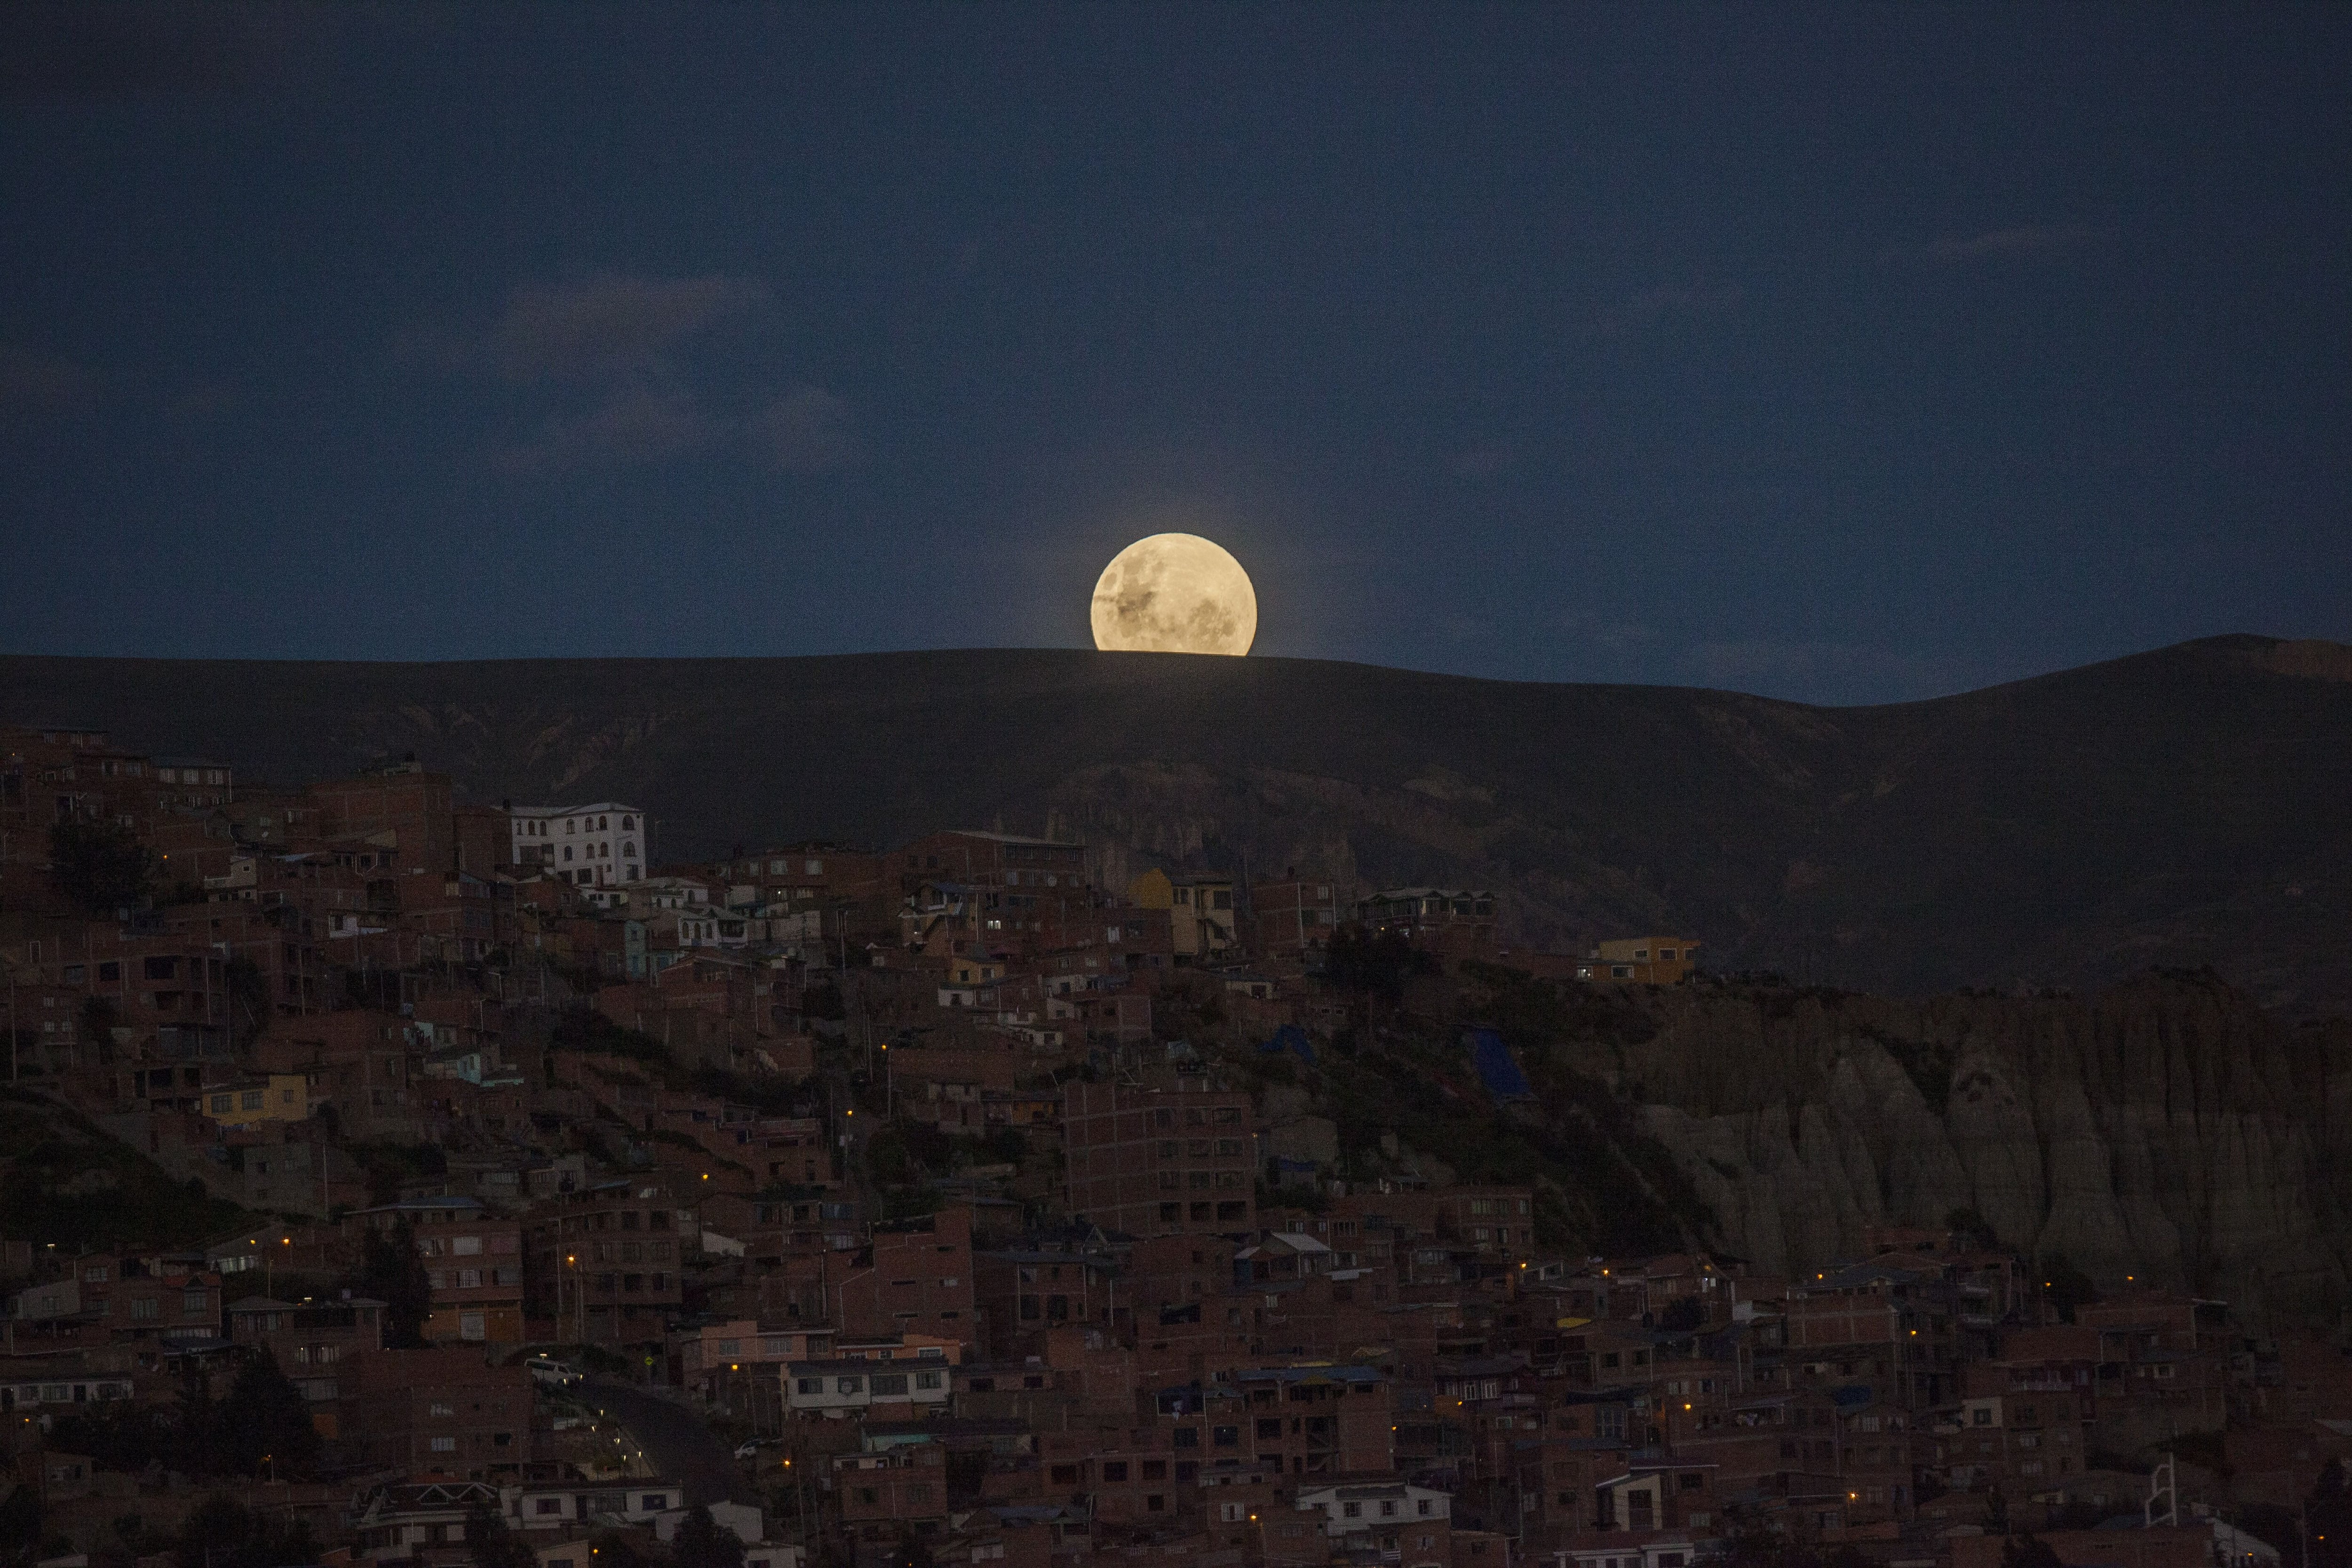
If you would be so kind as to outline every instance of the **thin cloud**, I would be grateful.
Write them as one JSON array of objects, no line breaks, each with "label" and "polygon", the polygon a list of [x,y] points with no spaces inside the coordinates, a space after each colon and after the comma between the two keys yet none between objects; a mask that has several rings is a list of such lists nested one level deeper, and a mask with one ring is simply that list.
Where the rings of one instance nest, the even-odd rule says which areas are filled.
[{"label": "thin cloud", "polygon": [[1613,652],[1626,652],[1654,642],[1657,634],[1652,626],[1634,621],[1609,621],[1591,616],[1577,616],[1563,618],[1559,624],[1563,632]]},{"label": "thin cloud", "polygon": [[2080,246],[2098,237],[2099,230],[2085,225],[2026,226],[1983,232],[1975,236],[1945,237],[1913,246],[1890,247],[1881,253],[1881,261],[1916,260],[1944,264],[2061,251]]},{"label": "thin cloud", "polygon": [[596,408],[580,416],[552,416],[543,421],[536,439],[501,453],[497,462],[503,470],[519,474],[594,467],[615,467],[661,461],[708,449],[725,437],[727,425],[706,415],[688,392],[633,384],[619,389]]},{"label": "thin cloud", "polygon": [[518,289],[481,344],[481,357],[502,377],[514,383],[610,378],[662,370],[690,341],[719,325],[763,311],[773,302],[770,289],[759,280],[722,276],[656,279],[607,273],[573,284]]},{"label": "thin cloud", "polygon": [[745,432],[752,452],[769,467],[782,472],[815,473],[831,471],[856,464],[863,455],[847,402],[820,386],[803,384],[747,419]]}]

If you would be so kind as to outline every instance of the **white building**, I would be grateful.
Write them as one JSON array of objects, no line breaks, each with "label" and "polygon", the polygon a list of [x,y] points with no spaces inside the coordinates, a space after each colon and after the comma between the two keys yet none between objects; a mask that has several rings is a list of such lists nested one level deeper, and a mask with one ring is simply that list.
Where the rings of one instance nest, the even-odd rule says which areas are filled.
[{"label": "white building", "polygon": [[514,864],[539,869],[583,887],[614,888],[642,880],[650,847],[643,814],[634,806],[607,801],[575,806],[518,806],[509,810]]},{"label": "white building", "polygon": [[1449,1518],[1451,1496],[1444,1491],[1397,1482],[1337,1486],[1297,1493],[1294,1505],[1299,1512],[1314,1511],[1324,1515],[1327,1538],[1339,1538],[1364,1531],[1388,1531],[1414,1522],[1442,1521]]},{"label": "white building", "polygon": [[1698,1560],[1701,1554],[1693,1536],[1680,1531],[1650,1536],[1629,1536],[1615,1542],[1578,1549],[1556,1550],[1551,1560],[1553,1568],[1684,1568]]},{"label": "white building", "polygon": [[946,1405],[950,1395],[951,1370],[942,1358],[944,1352],[933,1347],[923,1350],[916,1360],[893,1363],[843,1360],[790,1363],[782,1372],[786,1407],[793,1414],[835,1419],[875,1414],[887,1419],[919,1419]]}]

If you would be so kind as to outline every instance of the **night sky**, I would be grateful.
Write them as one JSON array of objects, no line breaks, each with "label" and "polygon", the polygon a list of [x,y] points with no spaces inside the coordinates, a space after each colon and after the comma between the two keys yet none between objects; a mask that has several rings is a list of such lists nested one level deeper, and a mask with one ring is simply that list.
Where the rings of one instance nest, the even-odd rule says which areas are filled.
[{"label": "night sky", "polygon": [[1257,580],[1263,651],[1528,679],[1704,683],[1833,703],[1925,697],[2223,631],[2352,637],[2352,8],[1269,6],[1109,6],[7,9],[0,31],[0,645],[11,652],[362,658],[815,653],[990,646],[1084,646],[1094,574],[1131,537],[1178,528],[1219,539]]}]

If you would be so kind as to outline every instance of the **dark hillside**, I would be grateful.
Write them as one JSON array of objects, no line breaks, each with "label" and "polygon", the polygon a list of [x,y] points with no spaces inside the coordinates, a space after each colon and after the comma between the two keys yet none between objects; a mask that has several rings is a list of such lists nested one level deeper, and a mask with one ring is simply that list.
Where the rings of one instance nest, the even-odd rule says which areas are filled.
[{"label": "dark hillside", "polygon": [[885,843],[949,823],[1081,834],[1101,848],[1109,876],[1157,860],[1302,869],[1369,881],[1495,886],[1520,939],[1562,944],[1608,930],[1665,925],[1704,938],[1709,964],[1916,994],[1948,985],[2087,985],[2160,964],[2215,964],[2271,1005],[2308,1011],[2352,1005],[2352,649],[2237,637],[2191,644],[1958,697],[1883,709],[1826,710],[1700,689],[1490,682],[1335,663],[1007,650],[778,659],[557,660],[405,665],[0,658],[0,719],[104,727],[131,745],[226,754],[251,773],[293,783],[413,752],[485,799],[623,798],[652,808],[663,857],[814,836]]}]

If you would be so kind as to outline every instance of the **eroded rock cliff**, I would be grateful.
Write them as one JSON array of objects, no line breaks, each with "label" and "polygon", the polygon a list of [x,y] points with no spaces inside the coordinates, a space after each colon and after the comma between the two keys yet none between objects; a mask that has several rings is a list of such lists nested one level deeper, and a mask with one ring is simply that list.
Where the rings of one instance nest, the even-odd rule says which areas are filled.
[{"label": "eroded rock cliff", "polygon": [[1656,1036],[1640,1045],[1587,1048],[1585,1068],[1609,1075],[1641,1104],[1640,1125],[1671,1150],[1717,1221],[1721,1245],[1769,1271],[1800,1273],[1861,1252],[1867,1226],[1941,1224],[1954,1210],[1974,1209],[2005,1242],[2038,1258],[2060,1254],[2097,1278],[2137,1277],[2300,1317],[2333,1313],[2352,1299],[2345,1121],[2352,1091],[2352,1042],[2343,1026],[2288,1027],[2210,976],[2149,976],[2085,1000],[1960,994],[1908,1002],[1827,992],[1705,988],[1658,998]]}]

